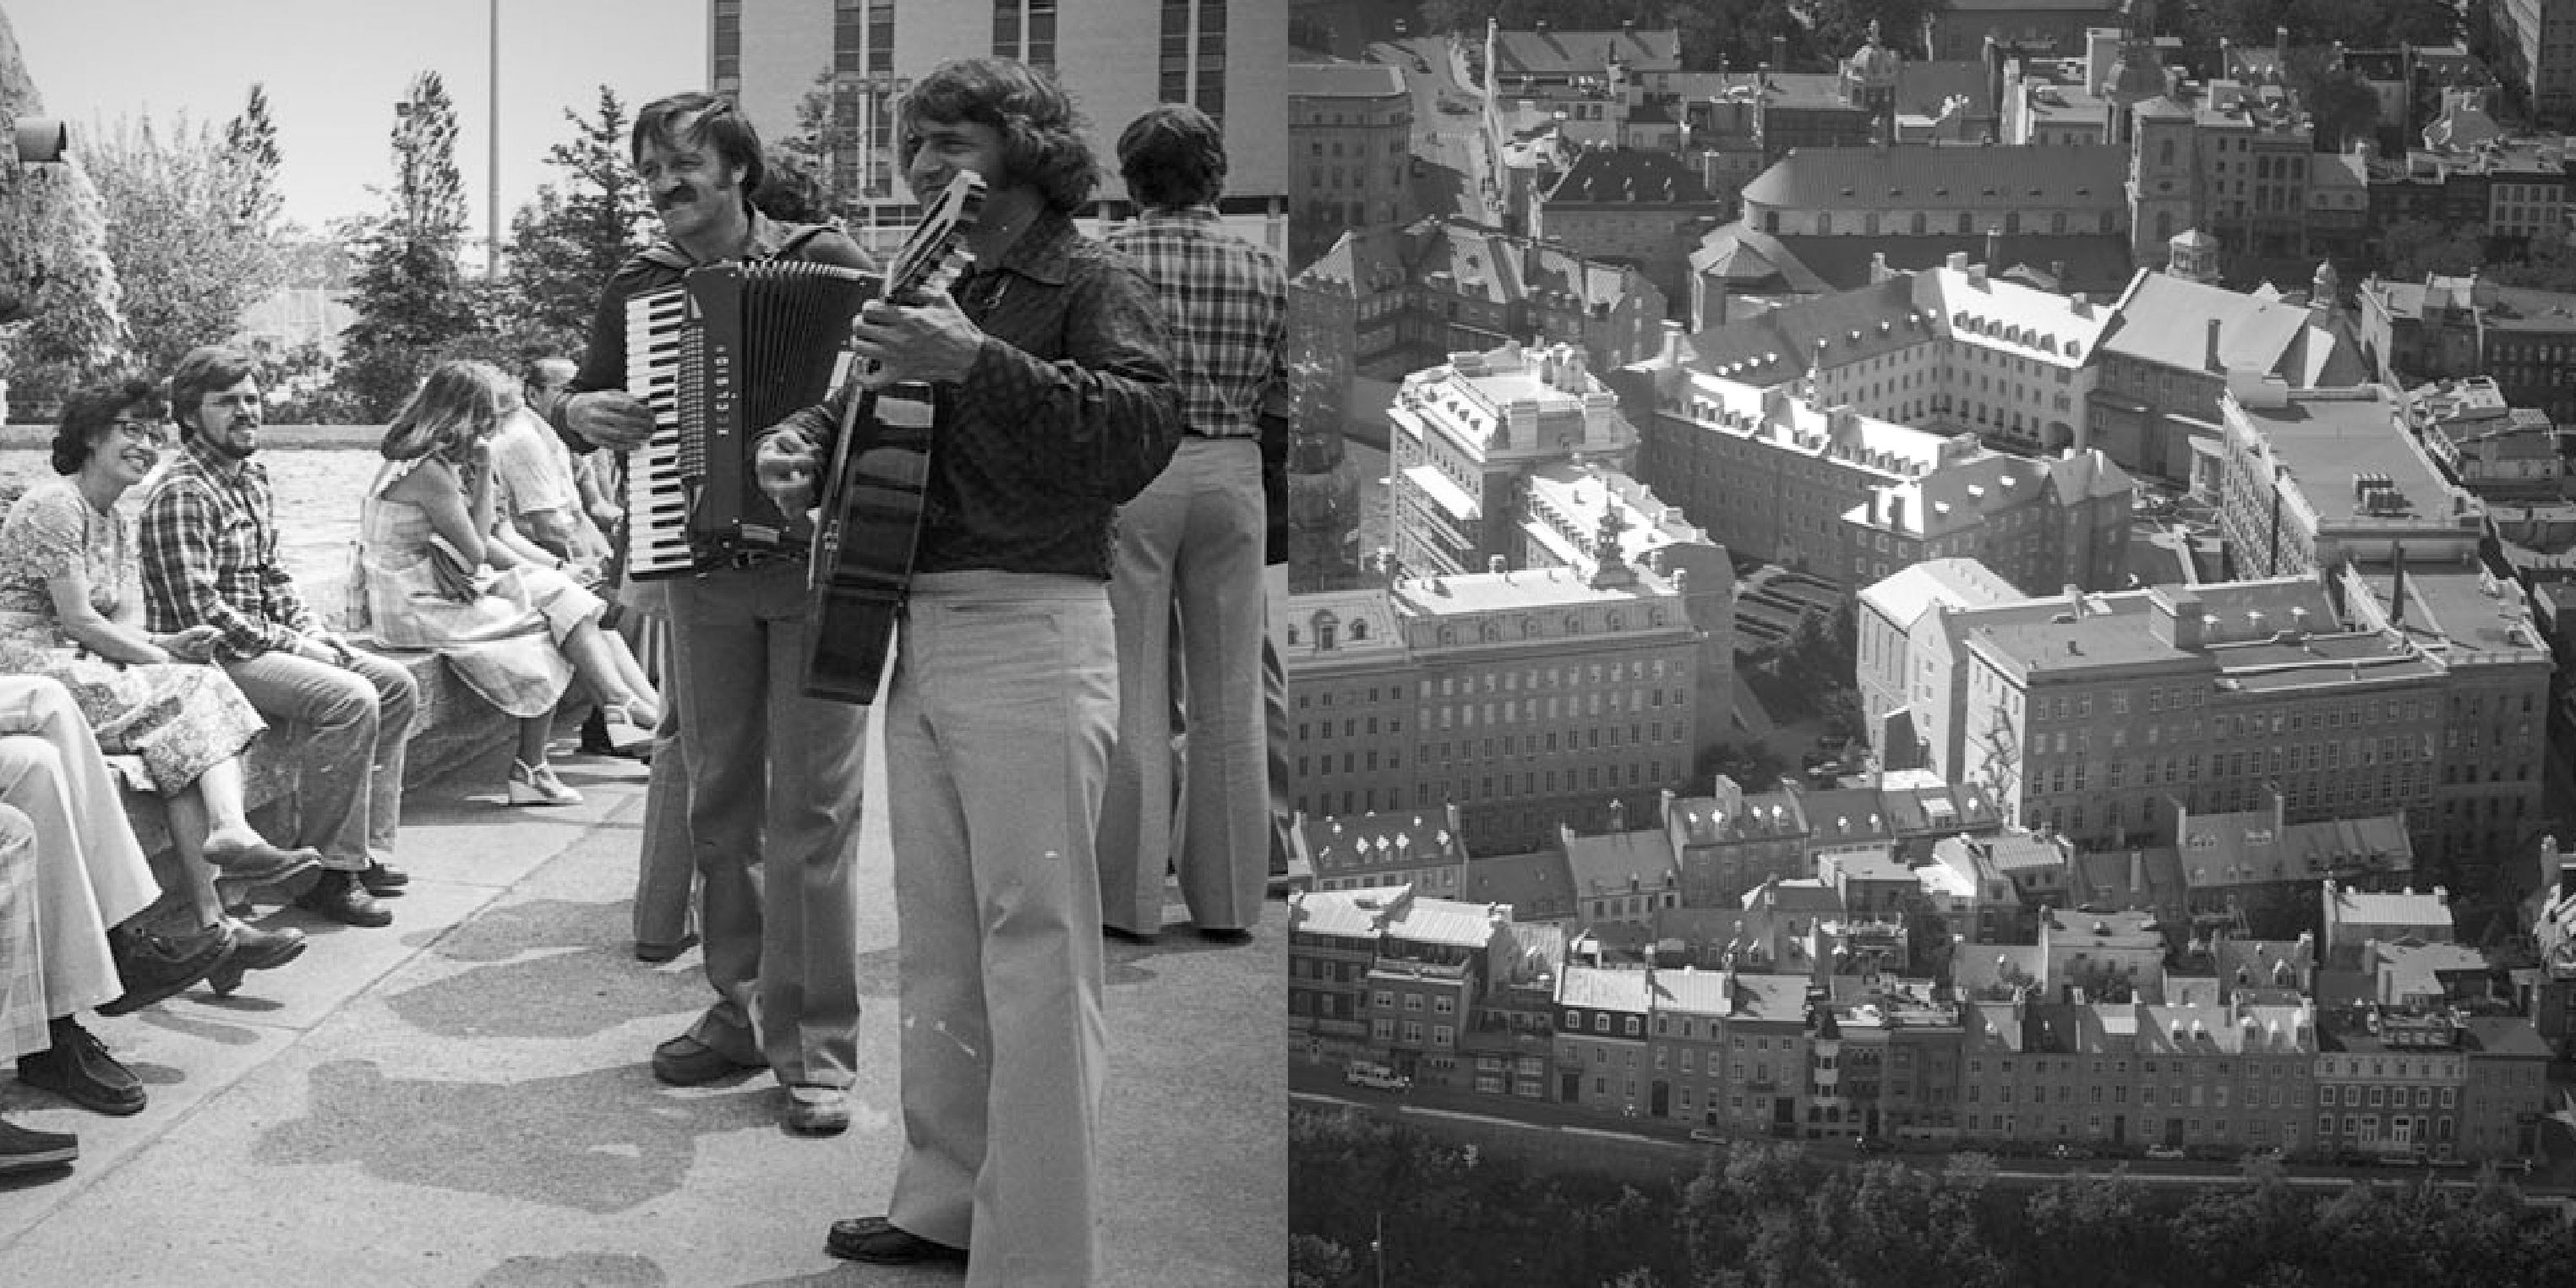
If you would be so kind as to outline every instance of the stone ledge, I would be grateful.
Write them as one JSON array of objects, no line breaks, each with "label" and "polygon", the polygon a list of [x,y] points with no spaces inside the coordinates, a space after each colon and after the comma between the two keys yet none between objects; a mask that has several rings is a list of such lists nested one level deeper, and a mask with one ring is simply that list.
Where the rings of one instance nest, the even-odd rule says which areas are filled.
[{"label": "stone ledge", "polygon": [[[356,641],[407,667],[420,687],[421,707],[409,741],[405,788],[407,792],[512,742],[517,722],[477,694],[435,653],[377,648],[362,636]],[[245,792],[253,822],[266,836],[281,840],[293,836],[298,770],[294,747],[304,736],[301,726],[274,723],[250,747],[244,756]],[[128,817],[146,853],[158,853],[170,844],[165,812],[153,794],[128,788],[124,794]]]}]

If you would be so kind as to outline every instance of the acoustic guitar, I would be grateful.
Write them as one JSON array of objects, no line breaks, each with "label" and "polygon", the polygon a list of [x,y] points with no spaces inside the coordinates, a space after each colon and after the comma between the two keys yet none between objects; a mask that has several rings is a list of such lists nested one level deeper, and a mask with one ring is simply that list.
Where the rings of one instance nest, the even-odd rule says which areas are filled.
[{"label": "acoustic guitar", "polygon": [[[934,435],[944,404],[943,392],[929,383],[905,382],[857,392],[848,401],[817,513],[810,561],[804,691],[808,696],[864,705],[873,702],[891,650],[896,619],[908,586],[917,543]],[[884,298],[901,304],[948,287],[972,260],[965,243],[979,216],[986,186],[979,174],[960,171],[906,239],[885,277]]]}]

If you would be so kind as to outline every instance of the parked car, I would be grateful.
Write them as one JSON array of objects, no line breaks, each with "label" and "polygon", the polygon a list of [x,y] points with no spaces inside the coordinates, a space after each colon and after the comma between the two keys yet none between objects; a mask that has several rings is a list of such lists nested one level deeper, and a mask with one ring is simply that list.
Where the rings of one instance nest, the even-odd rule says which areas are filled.
[{"label": "parked car", "polygon": [[1861,1154],[1874,1154],[1894,1152],[1895,1146],[1883,1136],[1865,1135],[1857,1138],[1856,1147]]},{"label": "parked car", "polygon": [[2061,1141],[2050,1149],[2048,1157],[2063,1161],[2088,1160],[2094,1157],[2094,1151],[2084,1146]]},{"label": "parked car", "polygon": [[1345,1082],[1349,1085],[1396,1091],[1407,1091],[1411,1084],[1410,1079],[1386,1065],[1376,1062],[1355,1060],[1346,1065]]},{"label": "parked car", "polygon": [[1729,1139],[1726,1134],[1714,1128],[1706,1127],[1695,1127],[1688,1134],[1691,1141],[1705,1143],[1724,1143]]},{"label": "parked car", "polygon": [[2161,1144],[2149,1146],[2145,1151],[2145,1157],[2151,1160],[2166,1161],[2180,1161],[2187,1157],[2186,1152],[2181,1147]]}]

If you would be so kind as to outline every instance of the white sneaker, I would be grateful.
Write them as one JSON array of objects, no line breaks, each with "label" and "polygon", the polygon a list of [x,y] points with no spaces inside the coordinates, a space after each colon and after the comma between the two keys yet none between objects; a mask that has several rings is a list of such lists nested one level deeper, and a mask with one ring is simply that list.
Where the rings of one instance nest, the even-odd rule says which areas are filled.
[{"label": "white sneaker", "polygon": [[511,805],[547,805],[564,806],[582,804],[583,797],[558,779],[550,765],[530,766],[514,759],[508,783],[508,800]]}]

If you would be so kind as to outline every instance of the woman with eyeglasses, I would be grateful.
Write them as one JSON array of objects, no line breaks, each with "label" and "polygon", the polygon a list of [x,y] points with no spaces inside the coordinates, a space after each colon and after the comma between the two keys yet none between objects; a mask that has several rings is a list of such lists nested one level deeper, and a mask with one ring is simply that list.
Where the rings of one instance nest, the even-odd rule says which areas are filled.
[{"label": "woman with eyeglasses", "polygon": [[226,915],[216,878],[245,887],[277,881],[317,865],[319,852],[273,846],[247,821],[241,754],[267,726],[229,677],[206,662],[215,628],[202,626],[164,636],[144,630],[140,572],[131,520],[116,508],[123,495],[152,473],[171,434],[167,404],[156,385],[132,380],[69,398],[50,450],[57,478],[28,488],[0,524],[0,671],[50,676],[69,688],[105,752],[139,757],[167,810],[172,846],[154,858],[167,912],[192,911],[198,926],[225,928],[233,936],[233,952],[208,978],[219,995],[233,991],[245,970],[275,968],[301,955],[305,938],[293,929],[263,930]]}]

